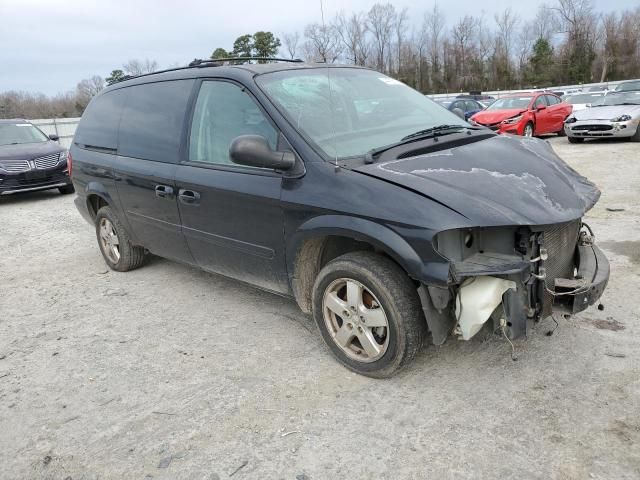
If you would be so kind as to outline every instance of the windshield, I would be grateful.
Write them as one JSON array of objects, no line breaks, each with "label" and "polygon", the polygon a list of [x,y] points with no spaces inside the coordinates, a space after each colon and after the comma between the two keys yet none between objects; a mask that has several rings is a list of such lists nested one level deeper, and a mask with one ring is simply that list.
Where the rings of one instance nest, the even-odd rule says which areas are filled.
[{"label": "windshield", "polygon": [[340,159],[365,155],[369,151],[394,143],[415,132],[444,124],[470,127],[466,122],[418,92],[396,80],[374,71],[347,67],[341,68],[320,68],[280,71],[259,76],[256,81],[275,105],[288,119],[297,130],[331,159]]},{"label": "windshield", "polygon": [[627,91],[640,90],[640,81],[633,81],[629,82],[625,82],[620,84],[616,87],[615,91]]},{"label": "windshield", "polygon": [[573,95],[566,98],[565,101],[571,104],[583,104],[592,103],[596,101],[604,95],[602,94],[582,94],[578,95]]},{"label": "windshield", "polygon": [[520,97],[510,97],[499,99],[493,102],[487,109],[488,110],[522,109],[526,109],[531,101],[532,97],[530,96],[522,96]]},{"label": "windshield", "polygon": [[640,105],[640,91],[632,91],[628,92],[611,92],[607,95],[602,97],[595,102],[593,102],[592,106],[609,106],[627,104],[636,104]]},{"label": "windshield", "polygon": [[45,142],[49,140],[49,139],[44,133],[29,123],[14,123],[8,124],[4,123],[0,123],[0,145],[23,144]]}]

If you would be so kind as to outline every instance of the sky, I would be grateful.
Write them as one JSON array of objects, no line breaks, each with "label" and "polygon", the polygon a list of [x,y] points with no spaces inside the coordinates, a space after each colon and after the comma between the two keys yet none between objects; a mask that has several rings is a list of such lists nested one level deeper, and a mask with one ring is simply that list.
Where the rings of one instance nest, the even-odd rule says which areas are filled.
[{"label": "sky", "polygon": [[[52,95],[74,89],[78,81],[96,74],[105,77],[131,59],[154,59],[163,67],[183,65],[195,58],[207,58],[216,47],[230,49],[237,36],[261,30],[271,31],[278,37],[284,32],[303,31],[305,24],[321,21],[319,0],[36,0],[0,0],[0,91],[13,90],[44,93]],[[494,14],[510,6],[524,19],[532,18],[543,0],[492,0],[486,3],[473,0],[441,1],[437,2],[450,25],[464,14],[480,15],[483,11],[487,20],[492,20]],[[347,12],[367,10],[376,2],[363,0],[323,0],[325,20],[329,21],[340,9]],[[408,8],[411,23],[420,24],[424,12],[432,8],[435,0],[391,0],[397,9]],[[639,0],[592,0],[596,9],[602,11],[621,10],[639,4]]]}]

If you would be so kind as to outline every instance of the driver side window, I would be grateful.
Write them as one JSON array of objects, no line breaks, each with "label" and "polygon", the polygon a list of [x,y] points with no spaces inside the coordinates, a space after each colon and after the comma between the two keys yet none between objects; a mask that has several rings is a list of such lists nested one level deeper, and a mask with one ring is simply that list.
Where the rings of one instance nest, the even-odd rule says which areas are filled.
[{"label": "driver side window", "polygon": [[269,122],[252,97],[240,87],[233,83],[222,81],[204,81],[200,89],[193,116],[189,145],[189,161],[226,165],[235,165],[231,160],[229,154],[229,148],[232,141],[240,135],[262,135],[274,151],[277,146],[277,131]]},{"label": "driver side window", "polygon": [[540,106],[547,106],[547,103],[544,95],[540,95],[536,100],[534,107],[537,108]]}]

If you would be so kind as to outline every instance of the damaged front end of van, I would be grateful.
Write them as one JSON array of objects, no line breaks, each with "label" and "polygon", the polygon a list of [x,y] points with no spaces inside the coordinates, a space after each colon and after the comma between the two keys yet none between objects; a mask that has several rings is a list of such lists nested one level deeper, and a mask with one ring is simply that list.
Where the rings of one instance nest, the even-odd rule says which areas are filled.
[{"label": "damaged front end of van", "polygon": [[423,282],[418,290],[434,344],[441,344],[452,334],[468,341],[486,325],[514,340],[526,336],[528,321],[538,321],[555,313],[574,314],[596,303],[603,293],[609,279],[609,263],[595,243],[594,233],[582,218],[597,202],[601,193],[594,184],[573,170],[556,155],[546,141],[513,137],[495,137],[484,141],[404,158],[396,152],[387,162],[384,158],[374,164],[358,168],[361,172],[402,185],[425,196],[451,210],[451,224],[462,224],[454,228],[446,227],[432,235],[431,244],[440,261],[447,262],[446,277],[437,282]]}]

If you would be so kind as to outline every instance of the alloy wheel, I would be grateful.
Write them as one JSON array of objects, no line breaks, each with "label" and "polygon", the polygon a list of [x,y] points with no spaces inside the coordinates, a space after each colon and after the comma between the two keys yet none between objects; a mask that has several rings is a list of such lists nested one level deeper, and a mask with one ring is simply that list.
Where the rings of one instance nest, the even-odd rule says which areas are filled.
[{"label": "alloy wheel", "polygon": [[100,220],[99,234],[101,246],[105,254],[112,263],[116,264],[120,259],[120,252],[119,239],[117,233],[114,228],[112,222],[108,219],[103,217]]},{"label": "alloy wheel", "polygon": [[332,282],[325,291],[323,299],[323,315],[326,327],[336,345],[349,357],[361,362],[372,362],[382,357],[387,350],[389,343],[389,325],[385,311],[376,297],[371,291],[358,281],[346,278],[341,278]]},{"label": "alloy wheel", "polygon": [[531,124],[527,124],[525,127],[524,132],[524,136],[527,137],[532,137],[533,135],[533,127]]}]

